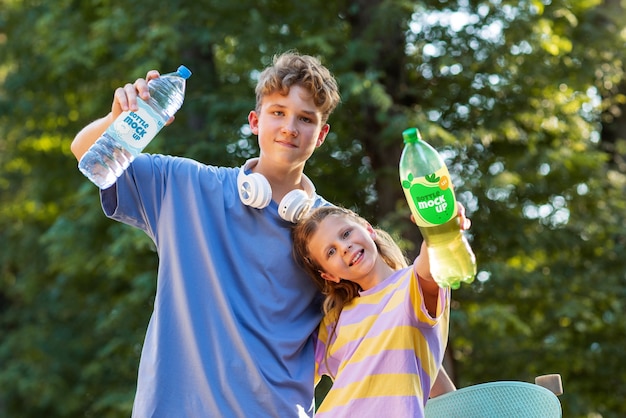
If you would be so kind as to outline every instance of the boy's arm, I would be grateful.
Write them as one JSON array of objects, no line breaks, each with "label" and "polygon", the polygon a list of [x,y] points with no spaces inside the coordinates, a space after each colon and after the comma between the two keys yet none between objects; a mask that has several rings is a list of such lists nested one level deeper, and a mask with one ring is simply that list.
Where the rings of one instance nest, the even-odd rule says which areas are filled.
[{"label": "boy's arm", "polygon": [[[137,103],[137,96],[145,101],[150,98],[147,81],[159,77],[159,72],[155,70],[150,70],[145,79],[137,79],[133,84],[127,83],[124,87],[120,87],[115,90],[111,111],[108,115],[92,122],[83,128],[75,137],[71,145],[71,151],[79,161],[89,148],[104,132],[111,123],[124,111],[134,111],[138,110]],[[171,123],[172,119],[167,123]]]},{"label": "boy's arm", "polygon": [[89,148],[104,132],[107,128],[115,119],[112,112],[106,116],[92,122],[83,128],[75,137],[71,144],[71,150],[75,157],[79,161]]}]

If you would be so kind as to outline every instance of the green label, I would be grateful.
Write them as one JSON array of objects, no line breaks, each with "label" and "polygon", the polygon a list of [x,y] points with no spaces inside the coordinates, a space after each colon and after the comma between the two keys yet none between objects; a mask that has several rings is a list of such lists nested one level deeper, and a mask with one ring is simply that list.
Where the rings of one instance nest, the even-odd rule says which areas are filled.
[{"label": "green label", "polygon": [[456,201],[449,174],[447,167],[444,166],[436,172],[423,177],[414,177],[412,173],[408,173],[407,178],[401,180],[402,187],[417,225],[426,227],[444,224],[456,216]]}]

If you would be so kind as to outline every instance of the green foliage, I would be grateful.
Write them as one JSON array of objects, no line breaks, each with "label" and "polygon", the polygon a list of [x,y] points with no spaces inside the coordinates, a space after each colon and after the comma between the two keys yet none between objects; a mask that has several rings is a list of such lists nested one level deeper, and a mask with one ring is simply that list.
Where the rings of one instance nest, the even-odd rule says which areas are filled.
[{"label": "green foliage", "polygon": [[254,107],[255,75],[277,53],[291,48],[319,56],[340,80],[342,103],[330,120],[331,134],[306,168],[324,197],[353,208],[405,240],[401,244],[412,254],[419,246],[417,229],[410,222],[397,171],[404,128],[418,125],[425,139],[445,155],[459,200],[465,205],[474,224],[469,234],[480,266],[477,281],[454,292],[450,345],[453,362],[451,372],[459,386],[494,380],[533,380],[538,374],[561,373],[564,384],[564,417],[624,416],[626,390],[623,352],[626,250],[626,170],[622,161],[625,147],[624,12],[617,3],[593,1],[488,1],[472,2],[408,1],[310,2],[187,0],[163,3],[59,0],[55,2],[0,0],[0,335],[0,415],[26,417],[129,416],[142,340],[152,307],[158,259],[152,242],[139,231],[104,218],[96,189],[78,171],[68,145],[82,126],[109,111],[113,90],[155,68],[168,73],[183,63],[193,71],[184,105],[173,123],[158,136],[148,151],[188,156],[213,164],[238,165],[257,152],[257,143],[246,128],[248,112]]}]

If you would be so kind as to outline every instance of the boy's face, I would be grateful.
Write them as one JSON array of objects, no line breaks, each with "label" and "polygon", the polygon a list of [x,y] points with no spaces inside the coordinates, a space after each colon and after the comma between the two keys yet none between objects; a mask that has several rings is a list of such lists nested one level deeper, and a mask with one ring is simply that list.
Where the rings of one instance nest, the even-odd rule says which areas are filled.
[{"label": "boy's face", "polygon": [[330,127],[328,124],[323,124],[321,120],[322,115],[305,89],[299,86],[292,86],[288,94],[284,96],[277,92],[264,97],[259,112],[251,111],[248,118],[252,132],[257,135],[262,158],[273,162],[273,164],[287,167],[303,165],[310,157],[316,148],[323,143]]}]

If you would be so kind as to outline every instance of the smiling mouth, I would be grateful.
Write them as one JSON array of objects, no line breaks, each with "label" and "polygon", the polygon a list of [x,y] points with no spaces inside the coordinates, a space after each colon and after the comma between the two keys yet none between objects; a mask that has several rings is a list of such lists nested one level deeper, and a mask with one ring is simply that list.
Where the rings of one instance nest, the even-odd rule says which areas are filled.
[{"label": "smiling mouth", "polygon": [[361,259],[364,253],[364,250],[362,249],[356,253],[355,254],[351,260],[349,264],[349,267],[353,266],[356,263]]},{"label": "smiling mouth", "polygon": [[289,141],[285,140],[277,140],[276,142],[284,146],[286,146],[292,148],[297,148],[297,146],[293,143]]}]

